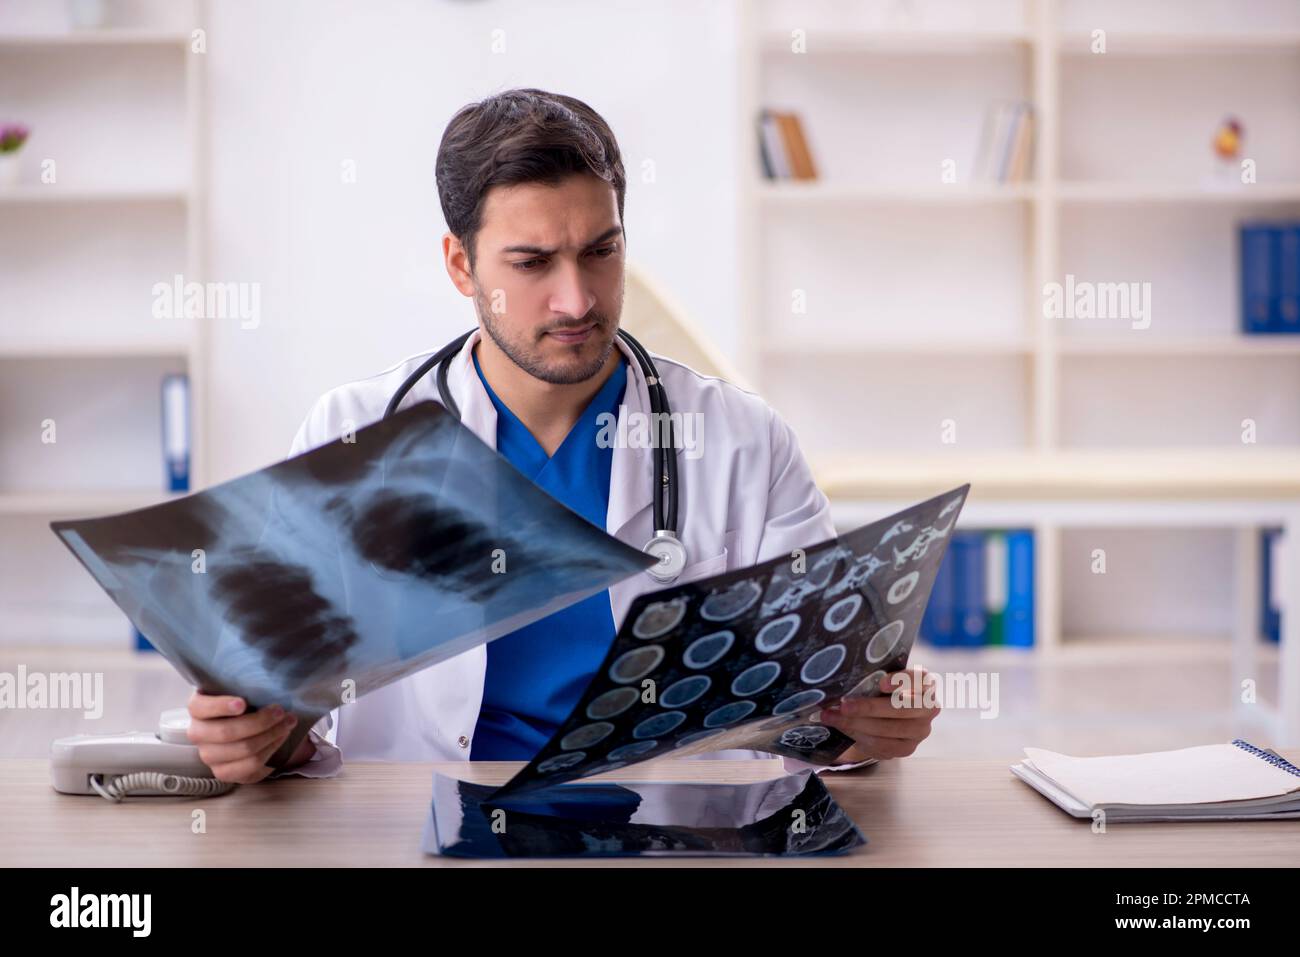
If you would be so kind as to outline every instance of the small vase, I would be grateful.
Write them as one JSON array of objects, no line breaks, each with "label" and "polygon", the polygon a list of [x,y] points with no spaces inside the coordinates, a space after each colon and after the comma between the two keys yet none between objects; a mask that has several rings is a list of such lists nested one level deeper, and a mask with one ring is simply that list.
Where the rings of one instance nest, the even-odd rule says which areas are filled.
[{"label": "small vase", "polygon": [[11,189],[18,185],[21,165],[20,156],[17,152],[0,154],[0,189]]}]

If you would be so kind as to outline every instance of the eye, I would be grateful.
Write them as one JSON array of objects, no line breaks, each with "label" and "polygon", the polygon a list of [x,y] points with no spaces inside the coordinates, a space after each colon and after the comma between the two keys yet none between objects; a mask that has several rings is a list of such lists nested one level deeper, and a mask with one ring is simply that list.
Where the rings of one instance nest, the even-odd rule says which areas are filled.
[{"label": "eye", "polygon": [[530,271],[536,271],[532,266],[543,263],[542,259],[535,258],[529,260],[512,263],[514,269],[525,272]]},{"label": "eye", "polygon": [[592,251],[601,258],[607,258],[616,252],[616,246],[610,245],[611,246],[601,247]]}]

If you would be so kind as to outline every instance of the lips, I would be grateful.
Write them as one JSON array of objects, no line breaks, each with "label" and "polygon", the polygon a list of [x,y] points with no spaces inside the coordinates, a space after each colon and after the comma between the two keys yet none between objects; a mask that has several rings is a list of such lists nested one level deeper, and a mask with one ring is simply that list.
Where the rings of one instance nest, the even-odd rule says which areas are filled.
[{"label": "lips", "polygon": [[586,341],[595,330],[597,325],[593,324],[578,328],[569,328],[547,331],[547,335],[564,344],[578,344]]}]

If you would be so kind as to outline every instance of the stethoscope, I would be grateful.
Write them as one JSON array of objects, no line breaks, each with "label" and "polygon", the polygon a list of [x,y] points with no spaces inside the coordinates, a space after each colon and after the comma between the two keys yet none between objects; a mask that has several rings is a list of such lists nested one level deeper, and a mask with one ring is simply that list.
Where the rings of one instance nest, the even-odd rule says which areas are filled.
[{"label": "stethoscope", "polygon": [[[670,453],[666,458],[659,442],[653,442],[652,481],[654,485],[653,512],[654,535],[642,550],[659,561],[646,571],[659,582],[667,584],[679,577],[687,562],[686,548],[677,535],[678,511],[677,445],[666,392],[649,354],[637,340],[623,329],[618,329],[618,334],[634,355],[646,380],[654,422],[668,422]],[[459,353],[475,330],[470,330],[425,360],[399,387],[390,400],[384,414],[385,419],[392,415],[415,383],[436,367],[436,382],[440,400],[445,409],[459,419],[460,412],[447,387],[450,358]],[[660,482],[654,482],[653,476],[660,476]]]}]

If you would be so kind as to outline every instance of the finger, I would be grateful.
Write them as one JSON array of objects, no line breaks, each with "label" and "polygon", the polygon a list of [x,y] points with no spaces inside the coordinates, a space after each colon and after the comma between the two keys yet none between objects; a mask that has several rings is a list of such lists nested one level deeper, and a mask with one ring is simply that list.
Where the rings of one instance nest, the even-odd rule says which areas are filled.
[{"label": "finger", "polygon": [[221,781],[238,784],[251,784],[256,783],[272,773],[272,769],[265,767],[257,762],[255,758],[250,757],[236,762],[220,765],[212,769],[215,778]]},{"label": "finger", "polygon": [[188,704],[188,710],[192,718],[201,720],[212,719],[240,714],[245,710],[246,702],[238,696],[214,695],[206,695],[196,690],[192,695]]},{"label": "finger", "polygon": [[217,775],[220,779],[243,784],[257,783],[272,773],[274,769],[266,766],[267,762],[283,742],[276,741],[258,753],[220,766],[223,776]]},{"label": "finger", "polygon": [[258,753],[268,746],[278,747],[286,738],[296,723],[294,716],[289,715],[272,727],[252,737],[229,743],[213,743],[200,746],[199,751],[200,759],[210,767],[237,761]]},{"label": "finger", "polygon": [[839,713],[852,717],[866,717],[909,720],[922,717],[931,721],[941,710],[937,700],[932,698],[928,700],[920,696],[909,694],[900,694],[896,703],[894,696],[854,697],[843,698],[836,704],[824,710],[834,713]]},{"label": "finger", "polygon": [[252,737],[269,729],[279,722],[285,715],[284,709],[277,704],[251,713],[234,717],[192,721],[188,730],[188,739],[195,744],[214,744],[231,743]]},{"label": "finger", "polygon": [[855,746],[859,749],[859,753],[864,753],[870,757],[885,758],[907,757],[915,751],[919,741],[868,736],[855,739]]},{"label": "finger", "polygon": [[254,756],[258,763],[259,767],[266,765],[269,760],[282,746],[292,730],[292,725],[290,725],[283,734],[259,750]]},{"label": "finger", "polygon": [[899,688],[909,691],[915,691],[919,689],[927,689],[936,687],[936,675],[919,665],[900,671],[889,673],[882,679],[880,686],[886,693],[890,693]]},{"label": "finger", "polygon": [[843,732],[856,740],[866,737],[870,737],[905,740],[922,740],[930,734],[931,724],[928,719],[892,720],[880,718],[852,718],[824,714],[820,722]]}]

